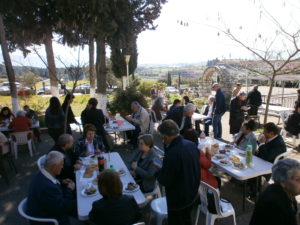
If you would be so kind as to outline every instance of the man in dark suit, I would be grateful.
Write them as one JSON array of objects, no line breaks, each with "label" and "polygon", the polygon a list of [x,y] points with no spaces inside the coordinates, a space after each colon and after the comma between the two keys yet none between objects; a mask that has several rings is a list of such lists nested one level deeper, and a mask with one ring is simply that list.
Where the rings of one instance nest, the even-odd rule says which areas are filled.
[{"label": "man in dark suit", "polygon": [[271,123],[266,123],[264,126],[264,130],[263,135],[260,136],[258,141],[260,143],[257,154],[258,157],[270,162],[273,163],[276,157],[281,154],[285,152],[286,152],[286,147],[285,143],[283,139],[279,133],[277,126],[273,123],[269,122]]},{"label": "man in dark suit", "polygon": [[179,129],[176,123],[171,120],[166,120],[157,128],[163,138],[164,144],[165,154],[162,167],[158,174],[158,180],[161,185],[165,186],[168,211],[168,224],[173,225],[191,225],[191,212],[193,207],[193,203],[197,200],[200,177],[199,152],[195,143],[184,139],[179,134]]},{"label": "man in dark suit", "polygon": [[212,89],[216,92],[214,104],[213,109],[213,117],[212,121],[214,136],[214,138],[221,138],[222,136],[222,125],[221,121],[222,117],[226,111],[226,104],[225,97],[218,83],[214,83],[212,86]]},{"label": "man in dark suit", "polygon": [[186,129],[192,129],[192,125],[191,118],[196,108],[194,104],[190,103],[186,104],[188,105],[182,106],[178,106],[171,109],[173,110],[168,111],[167,114],[166,118],[163,120],[168,120],[170,119],[174,121],[178,126],[180,131],[180,134],[183,134]]},{"label": "man in dark suit", "polygon": [[250,225],[265,225],[269,224],[276,225],[297,225],[297,203],[295,197],[300,194],[300,163],[295,160],[290,159],[286,158],[279,161],[273,166],[272,171],[272,177],[274,181],[274,184],[269,185],[265,190],[260,196],[256,204],[250,223]]},{"label": "man in dark suit", "polygon": [[257,85],[253,87],[253,91],[252,89],[248,94],[247,101],[247,105],[251,106],[250,107],[249,112],[248,110],[248,115],[257,115],[258,109],[259,107],[262,103],[262,99],[261,94],[258,90],[258,86]]},{"label": "man in dark suit", "polygon": [[[47,156],[45,160],[44,168],[40,171],[34,176],[30,185],[29,192],[27,200],[27,207],[26,213],[31,216],[35,217],[44,218],[53,218],[57,219],[60,225],[70,225],[68,215],[72,214],[72,215],[76,214],[76,210],[74,213],[74,202],[72,202],[72,192],[75,188],[74,182],[69,179],[63,180],[61,184],[55,177],[60,174],[62,168],[64,163],[64,157],[62,153],[55,151],[51,151]],[[31,222],[31,224],[37,225],[45,223]]]},{"label": "man in dark suit", "polygon": [[86,108],[82,111],[81,116],[82,125],[84,126],[87,124],[93,124],[97,129],[96,134],[102,137],[103,142],[107,150],[109,150],[110,149],[106,138],[106,134],[107,134],[104,128],[104,125],[106,121],[106,119],[104,115],[102,110],[96,108],[98,103],[97,99],[93,98],[90,98],[88,102],[88,104]]}]

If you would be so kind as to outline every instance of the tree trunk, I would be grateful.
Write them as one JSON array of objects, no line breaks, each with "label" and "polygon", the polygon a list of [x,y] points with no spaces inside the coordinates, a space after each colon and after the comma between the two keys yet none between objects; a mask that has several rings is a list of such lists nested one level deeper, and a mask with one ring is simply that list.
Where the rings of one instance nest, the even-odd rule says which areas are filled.
[{"label": "tree trunk", "polygon": [[276,75],[276,73],[273,73],[270,83],[270,86],[267,98],[265,113],[264,118],[264,124],[268,123],[267,122],[269,107],[271,97],[274,84]]},{"label": "tree trunk", "polygon": [[96,40],[97,49],[96,62],[96,66],[97,86],[97,91],[96,93],[98,101],[98,108],[102,109],[104,114],[106,115],[107,114],[106,107],[107,100],[106,93],[106,58],[105,41],[104,37],[98,37]]},{"label": "tree trunk", "polygon": [[52,42],[52,35],[50,31],[45,35],[44,44],[47,57],[47,60],[49,76],[51,89],[51,95],[54,96],[59,97],[59,93],[56,69],[54,56]]},{"label": "tree trunk", "polygon": [[17,112],[19,108],[17,92],[17,89],[15,81],[15,74],[12,65],[11,60],[9,54],[8,48],[5,36],[5,30],[3,21],[2,14],[0,14],[0,41],[2,52],[3,57],[7,74],[10,87],[10,90],[12,102],[12,110],[15,114]]},{"label": "tree trunk", "polygon": [[90,88],[90,97],[94,97],[95,95],[95,72],[94,55],[94,50],[95,52],[94,45],[94,39],[91,39],[89,42],[89,72]]}]

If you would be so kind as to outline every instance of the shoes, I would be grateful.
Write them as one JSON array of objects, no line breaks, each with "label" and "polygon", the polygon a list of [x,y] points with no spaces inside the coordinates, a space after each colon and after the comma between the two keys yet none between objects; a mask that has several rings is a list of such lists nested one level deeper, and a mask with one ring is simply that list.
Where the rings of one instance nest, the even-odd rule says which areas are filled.
[{"label": "shoes", "polygon": [[247,200],[253,203],[257,202],[256,201],[256,194],[254,193],[249,193],[247,197],[246,198]]}]

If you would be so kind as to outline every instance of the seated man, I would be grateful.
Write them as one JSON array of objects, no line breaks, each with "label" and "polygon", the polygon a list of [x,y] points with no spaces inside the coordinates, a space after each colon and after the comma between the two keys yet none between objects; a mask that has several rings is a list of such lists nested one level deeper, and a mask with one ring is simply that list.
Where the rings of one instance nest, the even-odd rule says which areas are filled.
[{"label": "seated man", "polygon": [[25,112],[20,110],[20,111],[17,112],[17,116],[14,118],[13,119],[9,126],[9,128],[13,130],[13,132],[20,132],[29,131],[31,126],[31,122],[30,121],[26,116]]},{"label": "seated man", "polygon": [[84,127],[83,133],[83,137],[79,138],[76,144],[76,151],[80,156],[85,157],[91,155],[98,154],[102,152],[105,152],[105,147],[100,136],[96,135],[96,127],[92,124],[86,124]]},{"label": "seated man", "polygon": [[190,103],[186,104],[188,105],[175,107],[172,110],[168,111],[166,118],[164,120],[172,119],[178,126],[180,131],[180,134],[183,134],[185,130],[189,129],[193,129],[192,128],[191,118],[196,108],[194,104]]},{"label": "seated man", "polygon": [[131,116],[126,116],[125,118],[134,125],[136,129],[133,131],[131,131],[127,132],[127,135],[134,147],[137,147],[137,139],[140,134],[146,134],[149,129],[150,122],[150,118],[148,113],[145,108],[142,107],[137,101],[133,101],[131,104],[131,108],[132,112],[133,112]]},{"label": "seated man", "polygon": [[[37,113],[33,110],[27,105],[26,104],[23,108],[23,109],[26,113],[26,117],[30,120],[33,124],[34,122],[39,120]],[[35,136],[39,142],[41,142],[40,135],[40,129],[38,128],[33,128],[33,131]]]},{"label": "seated man", "polygon": [[[32,180],[29,188],[29,192],[27,200],[27,207],[26,213],[31,216],[35,217],[44,218],[53,218],[57,219],[60,225],[69,225],[69,219],[67,215],[73,214],[71,208],[72,210],[72,192],[75,188],[75,183],[68,179],[63,180],[61,184],[55,177],[59,175],[64,164],[64,156],[61,152],[53,151],[47,154],[45,161],[44,168],[35,175]],[[31,224],[37,225],[42,223],[35,222],[31,222]]]},{"label": "seated man", "polygon": [[205,109],[203,114],[205,117],[204,119],[195,121],[195,127],[196,131],[200,134],[201,133],[200,124],[201,123],[203,123],[205,127],[205,128],[204,132],[206,136],[209,136],[209,126],[212,125],[212,120],[213,106],[215,98],[214,96],[209,96],[208,101],[209,99],[209,105],[207,105]]},{"label": "seated man", "polygon": [[276,157],[281,154],[285,152],[286,152],[286,147],[285,143],[283,139],[279,133],[279,131],[277,127],[274,123],[270,122],[264,125],[264,130],[262,135],[258,138],[259,144],[258,152],[256,154],[258,157],[270,162],[273,163]]},{"label": "seated man", "polygon": [[300,103],[297,103],[295,107],[295,111],[291,114],[289,116],[286,122],[286,124],[285,128],[289,133],[293,135],[298,136],[300,132]]},{"label": "seated man", "polygon": [[80,169],[82,164],[78,157],[79,154],[73,150],[73,146],[74,140],[72,136],[68,134],[62,134],[58,139],[57,144],[49,151],[56,151],[61,152],[64,156],[64,164],[60,174],[56,177],[60,179],[64,179],[68,178],[74,181],[75,180],[75,176],[74,169],[76,170]]}]

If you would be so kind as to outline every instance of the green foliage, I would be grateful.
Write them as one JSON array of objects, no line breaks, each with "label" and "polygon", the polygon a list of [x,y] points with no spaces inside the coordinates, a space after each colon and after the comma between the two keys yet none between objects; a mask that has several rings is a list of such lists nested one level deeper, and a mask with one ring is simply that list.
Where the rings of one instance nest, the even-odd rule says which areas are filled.
[{"label": "green foliage", "polygon": [[127,87],[125,91],[120,88],[116,89],[114,92],[113,100],[108,105],[108,109],[114,114],[118,112],[122,115],[125,115],[130,114],[131,110],[131,103],[134,101],[138,101],[144,108],[148,108],[148,106],[147,102],[145,98],[141,92],[137,91],[136,86],[136,82],[134,82],[128,87]]},{"label": "green foliage", "polygon": [[164,83],[152,81],[143,81],[137,86],[137,90],[143,94],[145,96],[150,97],[150,92],[154,84],[156,85],[157,89],[162,90],[164,90],[166,86],[166,84]]},{"label": "green foliage", "polygon": [[168,86],[172,86],[172,79],[171,74],[168,70],[167,79],[167,84]]},{"label": "green foliage", "polygon": [[182,98],[183,97],[178,94],[173,94],[167,93],[166,96],[168,100],[168,104],[173,104],[174,100],[177,99],[181,100]]}]

